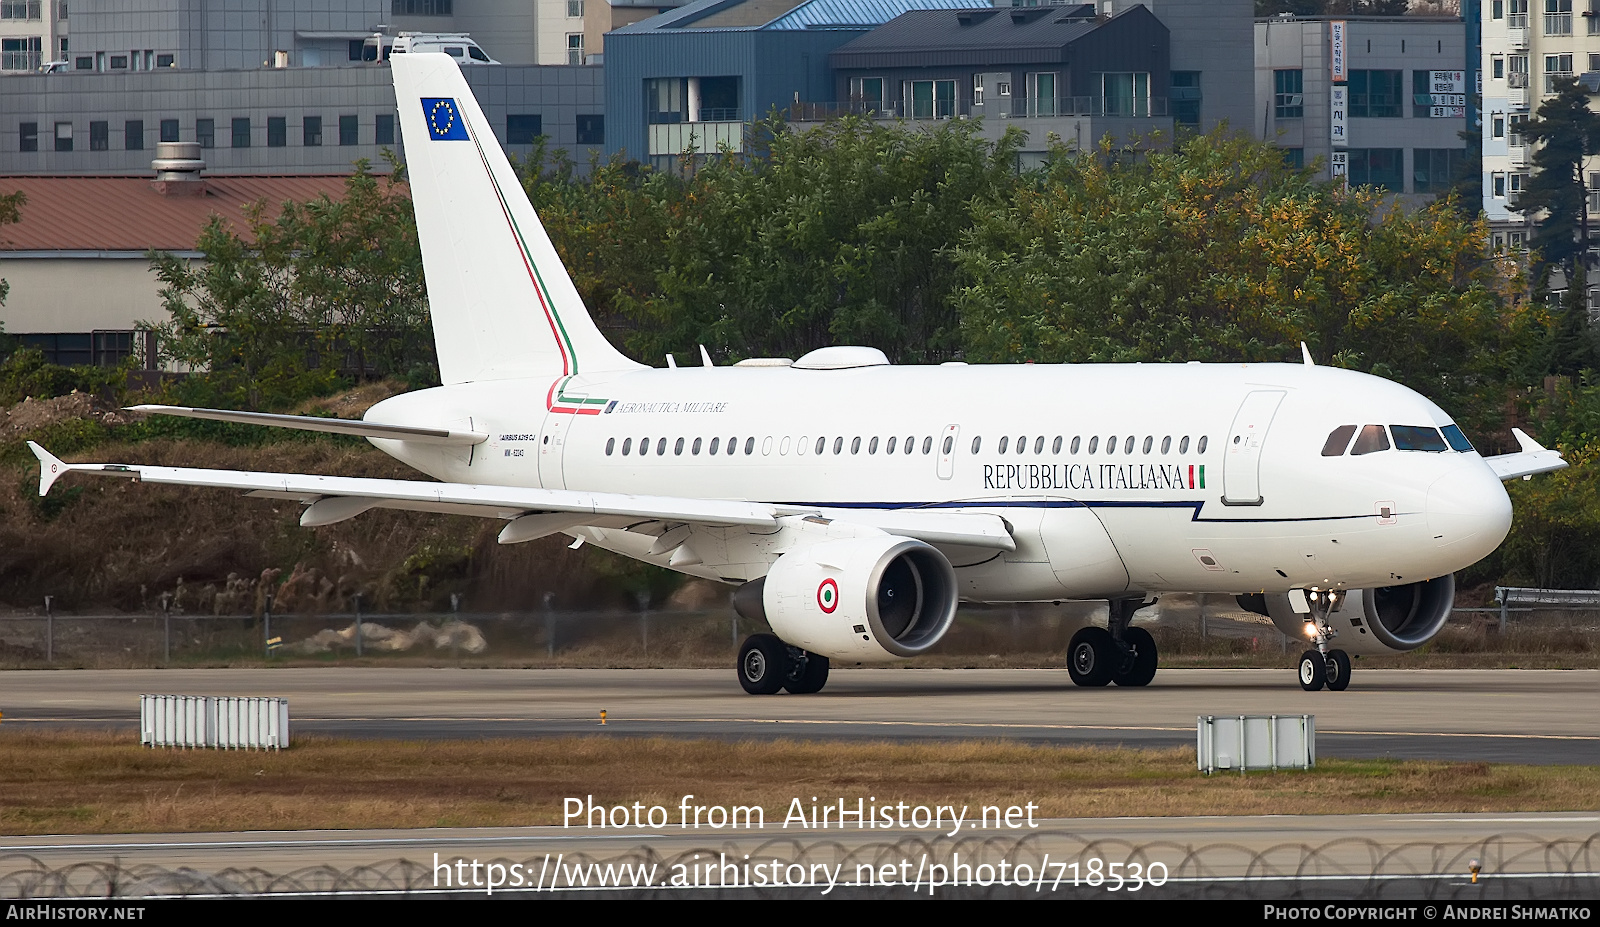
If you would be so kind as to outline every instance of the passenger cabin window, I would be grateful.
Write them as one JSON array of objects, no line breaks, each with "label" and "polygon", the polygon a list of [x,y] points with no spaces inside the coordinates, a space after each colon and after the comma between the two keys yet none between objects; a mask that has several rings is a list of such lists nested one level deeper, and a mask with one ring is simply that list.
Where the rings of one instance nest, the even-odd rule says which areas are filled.
[{"label": "passenger cabin window", "polygon": [[1189,447],[1190,439],[1187,435],[1181,438],[1179,445],[1179,454],[1182,455],[1187,453]]},{"label": "passenger cabin window", "polygon": [[942,453],[947,455],[951,453],[953,449],[953,437],[946,436],[942,445]]},{"label": "passenger cabin window", "polygon": [[912,453],[914,449],[915,441],[914,436],[909,436],[905,439],[904,446],[904,453],[908,455]]},{"label": "passenger cabin window", "polygon": [[746,456],[753,454],[754,448],[754,440],[753,436],[747,438],[745,443],[744,452]]},{"label": "passenger cabin window", "polygon": [[640,439],[639,453],[641,456],[648,455],[650,448],[650,438]]},{"label": "passenger cabin window", "polygon": [[1404,451],[1411,450],[1433,452],[1442,452],[1448,449],[1448,446],[1435,428],[1424,426],[1391,425],[1390,429],[1396,449]]},{"label": "passenger cabin window", "polygon": [[997,453],[1002,455],[1006,453],[1008,447],[1009,437],[1002,436],[999,441]]},{"label": "passenger cabin window", "polygon": [[897,436],[891,436],[888,440],[885,449],[886,456],[894,454],[897,446]]},{"label": "passenger cabin window", "polygon": [[691,449],[692,455],[699,455],[702,447],[702,439],[698,437],[694,439]]},{"label": "passenger cabin window", "polygon": [[[975,436],[972,441],[971,446],[971,452],[976,455],[979,451],[981,446],[981,438]],[[1000,447],[1000,452],[1003,453],[1005,449],[1005,439],[1002,439]]]},{"label": "passenger cabin window", "polygon": [[852,439],[851,452],[854,455],[859,453],[861,446],[861,437],[856,437]]},{"label": "passenger cabin window", "polygon": [[1356,430],[1357,426],[1353,425],[1343,425],[1334,429],[1328,437],[1322,450],[1321,454],[1328,457],[1341,456],[1349,446],[1350,441]]},{"label": "passenger cabin window", "polygon": [[1201,436],[1197,445],[1197,453],[1202,454],[1206,451],[1208,442],[1208,436]]},{"label": "passenger cabin window", "polygon": [[626,438],[623,443],[621,453],[624,456],[628,456],[630,453],[633,440],[632,438]]},{"label": "passenger cabin window", "polygon": [[[1043,436],[1039,436],[1035,439],[1034,452],[1036,454],[1042,454],[1043,450],[1044,440],[1045,440]],[[1056,442],[1059,446],[1059,437]]]},{"label": "passenger cabin window", "polygon": [[1351,451],[1352,457],[1387,450],[1391,447],[1385,430],[1381,425],[1370,424],[1364,426],[1359,434]]},{"label": "passenger cabin window", "polygon": [[815,448],[815,452],[818,456],[824,453],[826,441],[825,437],[818,437]]},{"label": "passenger cabin window", "polygon": [[1070,451],[1071,455],[1078,455],[1080,448],[1080,443],[1081,439],[1078,435],[1071,440]]},{"label": "passenger cabin window", "polygon": [[1056,436],[1052,444],[1052,453],[1058,455],[1061,453],[1063,442],[1062,436]]},{"label": "passenger cabin window", "polygon": [[1027,440],[1026,436],[1019,436],[1016,445],[1016,451],[1019,455],[1026,451]]},{"label": "passenger cabin window", "polygon": [[1133,436],[1129,436],[1125,439],[1123,453],[1126,454],[1133,454],[1135,439]]},{"label": "passenger cabin window", "polygon": [[1166,455],[1170,453],[1172,442],[1171,436],[1165,436],[1162,441],[1160,452],[1162,455]]},{"label": "passenger cabin window", "polygon": [[836,438],[833,447],[833,453],[836,455],[842,453],[843,443],[843,438],[841,436]]},{"label": "passenger cabin window", "polygon": [[1088,446],[1087,452],[1091,455],[1095,454],[1098,448],[1099,440],[1098,436],[1091,436]]},{"label": "passenger cabin window", "polygon": [[676,439],[674,450],[675,455],[681,456],[684,450],[685,444],[685,439],[681,437]]},{"label": "passenger cabin window", "polygon": [[708,455],[715,456],[718,452],[720,444],[720,437],[713,437],[708,448]]},{"label": "passenger cabin window", "polygon": [[926,436],[923,441],[922,452],[925,456],[931,453],[932,445],[932,436]]},{"label": "passenger cabin window", "polygon": [[1151,453],[1153,445],[1153,436],[1147,436],[1144,440],[1142,448],[1142,452],[1147,455]]},{"label": "passenger cabin window", "polygon": [[726,446],[726,454],[729,456],[735,455],[737,449],[738,441],[737,437],[730,437],[730,438]]},{"label": "passenger cabin window", "polygon": [[1106,441],[1106,454],[1115,454],[1117,450],[1118,440],[1118,436],[1110,436]]},{"label": "passenger cabin window", "polygon": [[1457,425],[1451,424],[1443,428],[1443,435],[1452,448],[1459,452],[1472,452],[1474,448],[1461,430]]},{"label": "passenger cabin window", "polygon": [[657,456],[664,456],[666,452],[667,439],[664,437],[657,439],[656,452]]}]

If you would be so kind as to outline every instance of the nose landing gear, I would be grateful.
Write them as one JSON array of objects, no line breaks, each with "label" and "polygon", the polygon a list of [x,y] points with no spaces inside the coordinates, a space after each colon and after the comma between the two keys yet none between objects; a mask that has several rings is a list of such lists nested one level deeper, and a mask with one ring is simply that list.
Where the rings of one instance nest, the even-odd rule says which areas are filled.
[{"label": "nose landing gear", "polygon": [[1331,691],[1343,691],[1349,687],[1351,672],[1351,662],[1347,653],[1340,649],[1329,649],[1328,644],[1338,633],[1328,622],[1328,616],[1338,604],[1332,593],[1313,593],[1308,595],[1313,617],[1307,623],[1307,630],[1315,649],[1306,651],[1299,660],[1298,675],[1301,687],[1307,691],[1318,691],[1325,686]]}]

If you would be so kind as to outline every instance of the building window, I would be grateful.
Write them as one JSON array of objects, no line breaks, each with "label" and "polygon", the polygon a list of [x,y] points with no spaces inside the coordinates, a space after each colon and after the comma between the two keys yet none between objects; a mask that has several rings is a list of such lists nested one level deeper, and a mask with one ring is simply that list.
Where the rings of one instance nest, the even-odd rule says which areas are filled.
[{"label": "building window", "polygon": [[320,116],[305,116],[303,122],[303,145],[307,147],[316,147],[322,145],[322,120]]},{"label": "building window", "polygon": [[1053,116],[1058,112],[1057,85],[1058,72],[1031,72],[1024,75],[1027,95],[1027,114],[1037,116]]},{"label": "building window", "polygon": [[1504,18],[1504,0],[1492,0],[1492,19],[1496,20],[1500,20]]},{"label": "building window", "polygon": [[215,124],[213,119],[196,119],[196,139],[202,148],[206,149],[215,148]]},{"label": "building window", "polygon": [[3,0],[0,4],[0,20],[28,20],[37,21],[41,19],[41,0]]},{"label": "building window", "polygon": [[1149,117],[1149,72],[1134,72],[1130,73],[1100,73],[1101,95],[1104,114],[1108,116]]},{"label": "building window", "polygon": [[287,142],[286,117],[268,117],[267,128],[267,147],[285,147]]},{"label": "building window", "polygon": [[951,80],[936,81],[906,81],[906,111],[913,119],[950,119],[954,113],[955,82]]},{"label": "building window", "polygon": [[0,39],[0,70],[9,71],[36,71],[42,63],[42,37],[23,37]]},{"label": "building window", "polygon": [[126,70],[128,67],[128,55],[111,55],[109,59],[109,68],[115,70]]},{"label": "building window", "polygon": [[54,150],[58,152],[73,152],[73,126],[71,122],[57,122],[54,126]]},{"label": "building window", "polygon": [[74,70],[84,70],[89,71],[94,69],[94,60],[92,56],[77,56],[74,60]]},{"label": "building window", "polygon": [[1525,147],[1526,142],[1522,135],[1522,128],[1529,119],[1529,115],[1525,113],[1513,114],[1509,117],[1508,131],[1508,147]]},{"label": "building window", "polygon": [[507,145],[531,145],[542,132],[542,119],[541,115],[523,114],[512,114],[507,116]]},{"label": "building window", "polygon": [[1348,154],[1348,183],[1352,186],[1370,186],[1386,192],[1404,193],[1403,149],[1349,149]]},{"label": "building window", "polygon": [[382,145],[395,145],[395,123],[393,114],[378,114],[375,118],[375,144]]},{"label": "building window", "polygon": [[1304,169],[1304,148],[1287,148],[1282,150],[1283,157],[1286,165],[1292,169],[1298,171]]},{"label": "building window", "polygon": [[179,141],[179,120],[175,119],[164,119],[160,121],[160,141],[165,142],[175,142]]},{"label": "building window", "polygon": [[1492,195],[1496,198],[1504,198],[1506,194],[1506,173],[1492,173]]},{"label": "building window", "polygon": [[849,79],[849,101],[854,102],[869,104],[869,108],[876,108],[881,106],[884,98],[884,79],[880,77],[855,77]]},{"label": "building window", "polygon": [[646,108],[647,120],[649,124],[676,124],[687,120],[685,105],[685,80],[680,78],[656,78],[645,80]]},{"label": "building window", "polygon": [[144,150],[144,124],[142,120],[126,120],[125,125],[125,150]]},{"label": "building window", "polygon": [[1464,164],[1466,153],[1463,149],[1413,149],[1413,192],[1420,194],[1435,194],[1447,192],[1456,174]]},{"label": "building window", "polygon": [[1544,31],[1546,35],[1570,35],[1572,31],[1572,0],[1545,0]]},{"label": "building window", "polygon": [[231,144],[233,148],[248,148],[251,144],[251,129],[249,117],[232,118],[231,125]]},{"label": "building window", "polygon": [[1545,55],[1544,93],[1553,93],[1556,89],[1556,82],[1562,80],[1570,80],[1573,76],[1573,55],[1569,54]]},{"label": "building window", "polygon": [[109,147],[109,138],[108,121],[90,121],[90,151],[106,151]]},{"label": "building window", "polygon": [[391,15],[424,16],[448,16],[453,15],[453,0],[392,0],[391,7]]},{"label": "building window", "polygon": [[359,124],[357,115],[340,115],[339,120],[339,145],[344,146],[353,146],[359,144]]},{"label": "building window", "polygon": [[38,152],[38,124],[34,122],[24,122],[19,124],[19,152]]},{"label": "building window", "polygon": [[604,116],[600,114],[594,114],[588,115],[580,114],[576,116],[577,144],[584,145],[603,145],[605,140]]},{"label": "building window", "polygon": [[1398,70],[1352,70],[1349,76],[1349,108],[1351,118],[1400,118],[1402,114],[1402,72]]},{"label": "building window", "polygon": [[171,68],[175,66],[175,56],[172,54],[158,54],[156,57],[156,66],[159,68]]},{"label": "building window", "polygon": [[584,49],[583,42],[584,38],[583,33],[567,34],[566,46],[567,50],[567,65],[583,65]]},{"label": "building window", "polygon": [[1503,113],[1493,113],[1491,119],[1491,124],[1492,138],[1500,139],[1505,137],[1505,118]]},{"label": "building window", "polygon": [[1173,71],[1170,76],[1170,84],[1169,97],[1172,102],[1172,113],[1175,124],[1198,128],[1200,124],[1200,113],[1202,100],[1201,85],[1201,71]]},{"label": "building window", "polygon": [[567,16],[570,18],[580,18],[584,16],[584,0],[567,0]]},{"label": "building window", "polygon": [[1503,56],[1496,55],[1491,58],[1491,74],[1494,79],[1504,79],[1505,73],[1505,61]]},{"label": "building window", "polygon": [[1303,80],[1303,71],[1299,69],[1283,69],[1274,71],[1274,116],[1279,119],[1302,118],[1304,113]]}]

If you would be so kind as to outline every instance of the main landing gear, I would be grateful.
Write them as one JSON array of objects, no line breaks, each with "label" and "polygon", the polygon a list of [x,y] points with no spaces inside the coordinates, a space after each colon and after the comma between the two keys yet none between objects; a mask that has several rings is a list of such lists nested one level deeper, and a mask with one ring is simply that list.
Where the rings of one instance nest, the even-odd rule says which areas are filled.
[{"label": "main landing gear", "polygon": [[1338,633],[1328,622],[1327,617],[1337,605],[1336,593],[1312,593],[1307,596],[1312,608],[1312,617],[1306,623],[1307,632],[1315,648],[1303,653],[1298,664],[1298,677],[1302,688],[1307,691],[1317,691],[1325,687],[1332,691],[1343,691],[1349,686],[1351,674],[1351,662],[1347,653],[1340,649],[1329,649],[1328,644]]},{"label": "main landing gear", "polygon": [[1144,629],[1130,626],[1134,613],[1156,603],[1153,599],[1149,601],[1123,599],[1110,601],[1108,628],[1093,626],[1083,628],[1074,635],[1069,645],[1068,662],[1069,675],[1078,686],[1099,687],[1113,682],[1120,686],[1146,686],[1152,681],[1157,669],[1157,647],[1150,633]]},{"label": "main landing gear", "polygon": [[741,686],[748,694],[769,695],[785,689],[792,694],[811,694],[822,690],[828,678],[829,664],[827,657],[787,645],[775,635],[763,633],[750,636],[740,647],[738,662],[738,675]]}]

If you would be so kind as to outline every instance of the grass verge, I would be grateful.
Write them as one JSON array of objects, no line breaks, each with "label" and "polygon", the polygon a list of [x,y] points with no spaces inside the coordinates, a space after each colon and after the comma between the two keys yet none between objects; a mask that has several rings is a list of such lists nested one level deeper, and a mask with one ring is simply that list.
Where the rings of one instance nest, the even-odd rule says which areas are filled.
[{"label": "grass verge", "polygon": [[1008,805],[1035,802],[1042,817],[1150,816],[1291,813],[1515,812],[1592,810],[1600,791],[1600,768],[1377,760],[1322,760],[1315,770],[1204,776],[1195,771],[1192,751],[1036,746],[990,741],[904,744],[791,741],[750,742],[606,737],[407,742],[304,737],[283,753],[149,750],[128,733],[4,731],[0,738],[0,832],[7,835],[560,824],[563,798],[593,796],[595,803],[677,806],[685,794],[704,805],[762,805],[770,822],[781,822],[791,801],[876,799],[878,803]]}]

